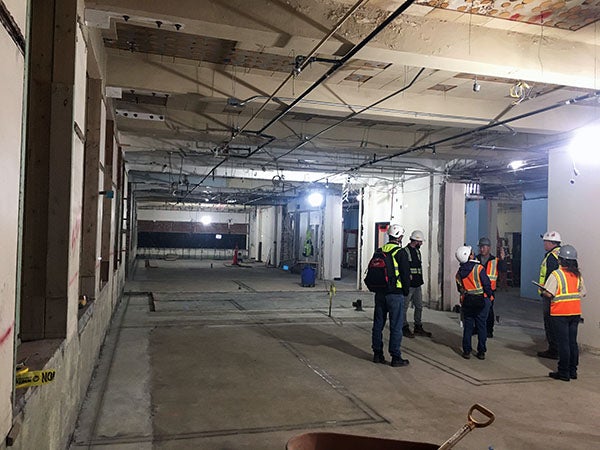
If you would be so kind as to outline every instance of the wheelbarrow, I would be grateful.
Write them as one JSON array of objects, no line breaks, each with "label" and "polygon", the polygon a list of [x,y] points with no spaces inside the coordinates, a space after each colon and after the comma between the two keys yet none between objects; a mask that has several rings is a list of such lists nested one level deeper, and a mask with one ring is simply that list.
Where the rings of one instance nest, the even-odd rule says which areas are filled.
[{"label": "wheelbarrow", "polygon": [[[322,432],[305,433],[290,439],[286,446],[286,450],[447,450],[453,448],[455,444],[473,429],[486,427],[494,421],[495,417],[491,411],[476,403],[469,410],[467,416],[467,423],[460,428],[456,433],[440,446],[436,444],[373,437],[338,433]],[[479,421],[472,416],[476,410],[488,418],[484,421]]]}]

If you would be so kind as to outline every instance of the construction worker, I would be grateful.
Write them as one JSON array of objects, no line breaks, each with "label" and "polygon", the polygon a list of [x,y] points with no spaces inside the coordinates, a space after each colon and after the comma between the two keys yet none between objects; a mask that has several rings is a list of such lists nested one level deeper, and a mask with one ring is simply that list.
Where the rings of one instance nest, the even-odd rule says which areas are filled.
[{"label": "construction worker", "polygon": [[[410,268],[410,284],[409,293],[404,302],[403,321],[403,337],[414,338],[416,335],[428,337],[432,337],[432,333],[425,331],[422,325],[422,312],[423,308],[422,299],[422,290],[421,286],[424,284],[420,248],[424,240],[424,235],[422,231],[418,230],[414,230],[411,234],[409,244],[403,250],[407,256]],[[414,305],[414,334],[411,330],[407,318],[408,310],[411,303]]]},{"label": "construction worker", "polygon": [[493,297],[490,280],[484,268],[475,257],[471,246],[461,246],[456,250],[455,255],[460,264],[456,277],[457,288],[461,296],[461,311],[463,315],[463,325],[462,354],[463,358],[469,359],[472,352],[472,346],[471,342],[473,331],[476,330],[478,335],[478,341],[476,357],[481,360],[485,360],[487,334],[486,329],[486,322]]},{"label": "construction worker", "polygon": [[559,380],[566,381],[577,378],[578,354],[577,333],[581,315],[581,298],[586,295],[586,289],[578,266],[576,249],[570,245],[565,245],[560,247],[558,254],[559,268],[553,271],[547,278],[542,295],[550,301],[550,312],[553,329],[558,348],[558,367],[556,372],[550,372],[549,377]]},{"label": "construction worker", "polygon": [[[483,237],[479,239],[478,245],[480,253],[476,257],[476,258],[484,268],[490,280],[494,298],[496,293],[498,274],[498,267],[499,261],[504,259],[504,251],[501,247],[499,258],[490,253],[491,243],[490,239]],[[494,303],[492,300],[486,323],[487,337],[492,339],[495,319],[495,315],[493,307]]]},{"label": "construction worker", "polygon": [[[542,236],[545,253],[540,269],[539,284],[544,285],[551,273],[559,267],[558,258],[558,254],[560,250],[561,238],[560,234],[556,231],[548,231]],[[537,352],[537,356],[557,360],[558,358],[558,348],[551,321],[550,309],[551,303],[549,298],[543,295],[543,291],[539,288],[538,292],[542,298],[543,318],[545,332],[548,345],[547,350]]]},{"label": "construction worker", "polygon": [[387,233],[389,242],[382,247],[382,251],[391,255],[394,267],[395,286],[387,292],[376,292],[372,333],[372,348],[374,353],[373,362],[385,364],[383,349],[383,330],[389,314],[390,330],[389,345],[388,349],[392,359],[391,367],[399,367],[408,365],[409,361],[401,357],[400,345],[402,338],[402,319],[404,298],[409,294],[410,276],[410,271],[407,258],[400,245],[405,231],[401,225],[395,224],[389,226]]}]

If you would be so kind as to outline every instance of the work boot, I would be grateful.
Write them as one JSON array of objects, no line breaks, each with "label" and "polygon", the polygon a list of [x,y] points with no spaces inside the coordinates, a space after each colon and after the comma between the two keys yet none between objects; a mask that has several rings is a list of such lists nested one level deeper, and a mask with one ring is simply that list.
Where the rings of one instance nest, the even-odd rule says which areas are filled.
[{"label": "work boot", "polygon": [[470,359],[471,355],[471,352],[463,352],[461,356],[466,359]]},{"label": "work boot", "polygon": [[405,337],[410,338],[414,338],[415,336],[411,330],[410,329],[409,325],[405,325],[402,330],[404,338]]},{"label": "work boot", "polygon": [[558,354],[549,350],[545,350],[547,351],[543,351],[537,352],[537,356],[540,357],[549,359],[558,360],[559,359]]},{"label": "work boot", "polygon": [[570,379],[568,376],[562,375],[558,372],[551,372],[547,375],[551,378],[558,380],[567,381],[567,382],[571,380]]},{"label": "work boot", "polygon": [[375,352],[373,358],[373,362],[376,363],[385,364],[386,362],[383,352]]},{"label": "work boot", "polygon": [[414,335],[422,336],[427,337],[432,337],[432,333],[430,332],[425,331],[422,326],[423,325],[415,325],[414,331]]},{"label": "work boot", "polygon": [[391,366],[394,367],[400,367],[404,366],[409,365],[409,360],[400,358],[393,357],[391,362]]},{"label": "work boot", "polygon": [[476,358],[481,360],[485,360],[485,352],[479,352],[476,354]]}]

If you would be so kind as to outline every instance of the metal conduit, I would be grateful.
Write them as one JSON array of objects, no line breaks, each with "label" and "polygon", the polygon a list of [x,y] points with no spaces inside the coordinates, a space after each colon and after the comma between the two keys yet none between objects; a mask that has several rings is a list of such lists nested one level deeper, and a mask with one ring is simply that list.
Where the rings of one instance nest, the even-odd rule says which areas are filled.
[{"label": "metal conduit", "polygon": [[[415,0],[407,0],[390,15],[364,39],[356,45],[333,66],[305,91],[283,110],[259,130],[258,133],[262,133],[271,126],[282,118],[304,98],[325,81],[339,69],[350,59],[364,47],[383,30],[394,20],[413,4]],[[310,60],[308,57],[306,61]]]},{"label": "metal conduit", "polygon": [[[322,47],[324,43],[334,35],[350,16],[351,17],[358,8],[369,0],[359,0],[340,20],[327,35],[323,37],[319,43],[311,50],[307,57],[299,67],[300,72],[310,63],[310,58],[315,55],[318,50]],[[267,99],[263,104],[252,116],[232,137],[228,143],[230,143],[240,135],[248,126],[264,109],[267,105],[294,75],[292,71],[283,81],[279,86]],[[262,133],[266,127],[264,127],[258,134]]]}]

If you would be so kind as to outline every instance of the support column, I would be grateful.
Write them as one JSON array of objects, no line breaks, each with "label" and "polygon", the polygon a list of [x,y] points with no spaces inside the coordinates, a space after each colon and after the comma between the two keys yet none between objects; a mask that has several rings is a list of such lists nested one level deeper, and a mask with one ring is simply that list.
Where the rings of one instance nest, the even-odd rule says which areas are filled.
[{"label": "support column", "polygon": [[443,287],[443,296],[441,310],[450,310],[454,305],[459,303],[459,295],[456,288],[455,279],[455,274],[458,268],[459,264],[455,257],[455,251],[459,246],[464,245],[465,233],[465,187],[463,184],[451,183],[446,183],[445,187],[444,198],[445,211],[444,212],[444,244],[443,267],[444,278]]},{"label": "support column", "polygon": [[597,260],[600,253],[600,241],[596,236],[596,225],[600,219],[600,212],[597,207],[600,191],[599,164],[591,158],[585,161],[577,161],[578,176],[574,176],[573,163],[566,149],[553,151],[550,155],[549,163],[548,198],[548,229],[557,230],[561,235],[563,244],[572,244],[578,250],[578,262],[583,274],[588,294],[582,301],[582,316],[586,321],[579,326],[578,343],[600,350],[600,304],[597,300],[600,289],[600,279],[597,275]]},{"label": "support column", "polygon": [[328,280],[339,280],[341,277],[341,268],[343,244],[342,198],[338,195],[327,195],[325,202],[323,224],[323,231],[324,235],[322,253],[323,251],[323,279]]},{"label": "support column", "polygon": [[80,294],[94,298],[98,298],[99,284],[95,281],[99,279],[100,269],[101,222],[101,209],[99,205],[99,191],[103,189],[101,182],[100,150],[105,144],[105,109],[102,97],[102,81],[98,79],[88,79],[87,124],[85,150],[84,179],[84,193],[82,227],[82,238],[80,272]]},{"label": "support column", "polygon": [[56,0],[47,2],[33,2],[31,10],[30,61],[29,71],[27,132],[24,205],[24,224],[21,320],[21,339],[26,340],[66,337],[67,330],[68,292],[73,282],[70,278],[69,256],[72,249],[79,248],[79,230],[75,219],[71,228],[72,206],[81,202],[72,198],[73,168],[74,107],[76,52],[77,0]]}]

